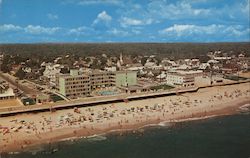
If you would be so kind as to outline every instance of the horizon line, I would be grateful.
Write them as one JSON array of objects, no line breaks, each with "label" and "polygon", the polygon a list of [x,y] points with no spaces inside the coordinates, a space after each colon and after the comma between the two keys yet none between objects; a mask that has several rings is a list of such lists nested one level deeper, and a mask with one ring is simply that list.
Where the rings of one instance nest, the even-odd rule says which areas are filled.
[{"label": "horizon line", "polygon": [[28,42],[20,43],[22,42],[12,43],[0,43],[0,45],[11,45],[18,44],[22,45],[35,44],[33,45],[40,44],[206,44],[223,43],[250,43],[250,41],[221,41],[215,42],[217,41],[209,42],[138,42],[140,41],[134,42],[117,42],[113,41],[111,42]]}]

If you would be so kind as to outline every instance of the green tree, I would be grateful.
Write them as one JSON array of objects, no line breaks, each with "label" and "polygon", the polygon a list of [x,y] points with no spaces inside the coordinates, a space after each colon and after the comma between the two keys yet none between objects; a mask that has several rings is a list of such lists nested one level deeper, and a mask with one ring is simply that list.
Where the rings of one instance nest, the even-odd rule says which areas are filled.
[{"label": "green tree", "polygon": [[155,59],[156,59],[156,63],[159,67],[160,62],[161,64],[162,59],[161,58],[157,56]]},{"label": "green tree", "polygon": [[70,72],[69,68],[63,68],[59,71],[61,72],[59,73],[66,74]]},{"label": "green tree", "polygon": [[1,71],[3,71],[3,73],[11,72],[10,71],[11,69],[9,65],[3,62],[1,65]]},{"label": "green tree", "polygon": [[4,55],[1,66],[1,71],[3,71],[5,73],[10,72],[11,68],[10,66],[11,64],[12,59],[11,61],[11,56],[9,55]]},{"label": "green tree", "polygon": [[146,64],[147,58],[148,57],[143,57],[141,60],[141,64],[144,66]]},{"label": "green tree", "polygon": [[100,64],[101,68],[105,69],[103,68],[105,67],[107,62],[107,58],[103,58],[103,56],[100,60]]},{"label": "green tree", "polygon": [[25,73],[22,69],[21,67],[16,73],[15,76],[19,78],[20,80],[24,79],[26,74]]}]

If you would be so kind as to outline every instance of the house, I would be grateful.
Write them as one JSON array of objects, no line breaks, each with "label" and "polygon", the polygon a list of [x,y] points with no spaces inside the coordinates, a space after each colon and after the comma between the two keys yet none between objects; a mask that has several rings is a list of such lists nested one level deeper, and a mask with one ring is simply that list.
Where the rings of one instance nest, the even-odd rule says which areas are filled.
[{"label": "house", "polygon": [[167,74],[163,71],[162,72],[162,73],[156,77],[157,81],[161,81],[159,82],[163,81],[166,81]]},{"label": "house", "polygon": [[13,89],[11,88],[6,84],[2,82],[1,81],[0,88],[0,100],[13,99],[15,98],[15,95]]},{"label": "house", "polygon": [[114,66],[110,67],[105,67],[104,70],[112,72],[115,72],[116,71],[116,67]]},{"label": "house", "polygon": [[43,76],[49,79],[51,85],[54,85],[56,81],[56,74],[59,74],[61,70],[61,69],[64,67],[59,64],[54,64],[48,63],[47,65],[46,63],[45,69],[43,73]]}]

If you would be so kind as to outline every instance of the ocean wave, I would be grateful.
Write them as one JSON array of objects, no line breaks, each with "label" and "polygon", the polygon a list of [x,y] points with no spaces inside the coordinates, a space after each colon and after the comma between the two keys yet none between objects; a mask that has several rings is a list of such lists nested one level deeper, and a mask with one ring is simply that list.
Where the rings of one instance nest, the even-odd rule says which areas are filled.
[{"label": "ocean wave", "polygon": [[37,155],[35,154],[43,152],[46,150],[46,146],[44,145],[36,145],[32,147],[28,147],[27,149],[23,150],[23,152],[30,153],[33,155]]},{"label": "ocean wave", "polygon": [[20,152],[8,152],[9,155],[15,155],[20,154]]},{"label": "ocean wave", "polygon": [[245,104],[241,106],[240,106],[238,110],[240,113],[245,114],[249,114],[250,112],[250,104]]},{"label": "ocean wave", "polygon": [[139,128],[139,129],[143,128],[154,127],[170,127],[172,124],[168,121],[163,121],[158,123],[152,124],[147,124]]},{"label": "ocean wave", "polygon": [[91,136],[87,136],[86,139],[91,142],[98,141],[103,141],[107,139],[107,137],[102,135],[93,135]]},{"label": "ocean wave", "polygon": [[158,122],[158,126],[165,127],[170,127],[172,124],[168,121],[164,121],[159,123]]},{"label": "ocean wave", "polygon": [[72,137],[60,139],[61,142],[68,141],[73,141],[79,139],[79,137],[74,137],[76,136]]},{"label": "ocean wave", "polygon": [[189,118],[174,120],[172,120],[173,123],[184,122],[193,121],[206,119],[213,118],[221,115],[208,115],[210,116],[196,117]]},{"label": "ocean wave", "polygon": [[244,110],[250,110],[250,104],[245,104],[241,106],[240,105],[239,109]]}]

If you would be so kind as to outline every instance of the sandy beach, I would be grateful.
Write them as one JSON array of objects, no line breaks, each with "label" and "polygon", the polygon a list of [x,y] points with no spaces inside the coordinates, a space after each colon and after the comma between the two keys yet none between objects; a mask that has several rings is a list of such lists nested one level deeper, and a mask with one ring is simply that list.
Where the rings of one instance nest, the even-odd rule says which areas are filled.
[{"label": "sandy beach", "polygon": [[236,113],[239,107],[250,103],[250,83],[243,83],[241,84],[204,88],[192,93],[185,93],[180,95],[170,96],[140,100],[121,103],[100,105],[93,107],[87,107],[63,110],[57,111],[52,113],[48,112],[32,114],[24,114],[0,118],[0,153],[3,152],[18,151],[27,148],[32,145],[52,142],[67,138],[88,136],[105,133],[116,130],[137,129],[149,124],[157,124],[161,122],[176,122],[221,115],[226,115]]}]

